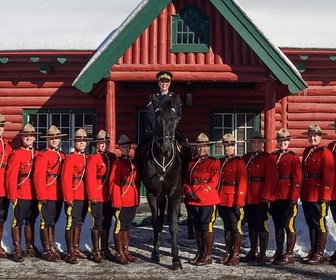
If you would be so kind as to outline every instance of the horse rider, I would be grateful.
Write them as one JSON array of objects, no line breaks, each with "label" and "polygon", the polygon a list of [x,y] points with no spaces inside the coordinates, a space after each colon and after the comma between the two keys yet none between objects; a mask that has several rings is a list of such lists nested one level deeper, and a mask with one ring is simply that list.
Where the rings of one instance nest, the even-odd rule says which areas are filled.
[{"label": "horse rider", "polygon": [[55,226],[60,216],[63,203],[60,176],[62,166],[66,155],[60,150],[61,137],[68,134],[61,134],[60,130],[55,126],[51,125],[46,136],[40,136],[47,139],[47,147],[36,156],[34,162],[34,169],[33,173],[34,183],[39,204],[39,211],[41,219],[40,228],[40,237],[43,248],[42,257],[48,261],[59,261],[61,258],[54,246],[55,234]]},{"label": "horse rider", "polygon": [[195,234],[197,245],[197,252],[195,257],[189,261],[190,263],[199,266],[207,265],[212,263],[212,253],[214,238],[213,226],[216,218],[217,205],[221,202],[217,191],[220,175],[220,161],[217,159],[209,156],[210,145],[216,143],[209,140],[208,136],[203,133],[200,133],[195,143],[190,144],[196,146],[198,153],[198,155],[190,161],[183,182],[186,205],[191,215],[194,222]]},{"label": "horse rider", "polygon": [[35,223],[38,216],[38,204],[33,179],[33,164],[35,156],[40,152],[32,147],[38,133],[33,125],[27,123],[23,128],[19,134],[21,137],[22,145],[10,155],[5,175],[6,177],[6,187],[9,199],[13,204],[13,220],[11,230],[14,248],[13,258],[15,262],[23,262],[23,258],[21,250],[21,231],[23,224],[26,244],[26,249],[24,252],[24,256],[31,257],[38,255],[38,251],[34,244],[35,236]]},{"label": "horse rider", "polygon": [[93,243],[92,257],[94,262],[99,263],[103,262],[104,258],[112,261],[112,256],[108,246],[109,234],[112,223],[113,211],[111,205],[111,201],[109,189],[109,179],[113,162],[117,159],[114,153],[108,151],[110,140],[109,134],[104,130],[100,130],[97,135],[96,140],[91,142],[96,142],[96,153],[90,156],[87,162],[87,166],[85,176],[86,187],[89,203],[89,212],[92,218],[91,235],[92,245]]}]

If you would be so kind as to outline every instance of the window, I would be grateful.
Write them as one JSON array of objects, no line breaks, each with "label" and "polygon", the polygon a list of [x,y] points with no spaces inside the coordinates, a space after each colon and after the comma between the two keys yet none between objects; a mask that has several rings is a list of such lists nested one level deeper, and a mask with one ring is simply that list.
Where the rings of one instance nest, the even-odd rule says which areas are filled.
[{"label": "window", "polygon": [[[223,135],[227,133],[232,133],[235,138],[236,142],[236,154],[240,156],[250,151],[250,147],[248,145],[245,141],[250,138],[254,131],[259,129],[260,118],[259,114],[251,112],[227,112],[223,113],[219,112],[215,112],[213,115],[212,123],[214,139],[217,140],[221,140]],[[222,156],[224,154],[223,145],[219,143],[215,145],[213,153],[218,156]]]},{"label": "window", "polygon": [[[26,109],[24,112],[24,123],[31,123],[42,136],[46,135],[50,126],[55,125],[60,129],[61,133],[69,135],[62,138],[61,147],[62,151],[66,153],[72,152],[74,147],[73,145],[73,141],[68,139],[73,138],[77,129],[81,128],[85,129],[87,133],[89,138],[94,138],[94,133],[96,130],[96,110],[71,110],[67,109],[61,110],[54,110],[42,109],[38,110],[30,109]],[[47,144],[46,139],[38,136],[35,145],[37,149],[41,150],[45,148]],[[92,152],[92,144],[89,144],[87,148],[87,152]]]},{"label": "window", "polygon": [[198,7],[192,5],[188,5],[182,9],[178,16],[172,16],[172,27],[171,52],[194,52],[207,53],[209,50],[209,30],[210,26],[209,21],[209,17],[203,15]]}]

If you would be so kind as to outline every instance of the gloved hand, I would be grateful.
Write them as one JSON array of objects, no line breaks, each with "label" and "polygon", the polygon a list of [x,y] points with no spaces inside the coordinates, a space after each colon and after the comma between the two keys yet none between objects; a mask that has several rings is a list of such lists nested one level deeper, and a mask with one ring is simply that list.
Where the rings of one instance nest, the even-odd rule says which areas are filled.
[{"label": "gloved hand", "polygon": [[66,206],[68,207],[72,207],[73,206],[73,202],[71,201],[65,201]]},{"label": "gloved hand", "polygon": [[291,200],[289,204],[289,207],[292,208],[296,205],[296,201]]},{"label": "gloved hand", "polygon": [[46,205],[47,201],[48,200],[41,200],[39,201],[43,204],[41,205]]},{"label": "gloved hand", "polygon": [[193,201],[199,201],[199,199],[196,193],[192,192],[189,192],[187,195],[187,199]]},{"label": "gloved hand", "polygon": [[94,205],[98,203],[97,199],[94,199],[90,201],[92,205]]},{"label": "gloved hand", "polygon": [[269,201],[266,199],[261,199],[261,203],[264,204],[268,204]]},{"label": "gloved hand", "polygon": [[243,207],[242,206],[238,204],[236,204],[235,207],[236,210],[241,210],[239,209]]}]

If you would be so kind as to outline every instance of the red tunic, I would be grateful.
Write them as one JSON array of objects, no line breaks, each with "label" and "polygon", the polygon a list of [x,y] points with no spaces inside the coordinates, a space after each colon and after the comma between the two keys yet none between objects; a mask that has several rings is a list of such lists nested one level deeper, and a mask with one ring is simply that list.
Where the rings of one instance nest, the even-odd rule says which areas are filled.
[{"label": "red tunic", "polygon": [[300,190],[302,183],[302,168],[299,156],[295,153],[287,150],[280,153],[278,149],[272,153],[272,155],[277,164],[278,176],[278,182],[274,197],[278,200],[287,200],[298,201],[300,194]]},{"label": "red tunic", "polygon": [[61,184],[62,188],[63,198],[65,202],[72,202],[75,200],[87,200],[87,195],[85,189],[85,182],[84,184],[85,176],[86,163],[89,155],[75,151],[71,154],[67,155],[64,161],[61,174]]},{"label": "red tunic", "polygon": [[317,202],[323,200],[330,201],[334,183],[335,172],[334,167],[334,161],[332,153],[329,150],[322,146],[309,146],[304,150],[302,159],[303,175],[303,184],[301,190],[300,196],[302,201]]},{"label": "red tunic", "polygon": [[62,165],[66,155],[62,152],[53,150],[48,147],[37,155],[34,161],[34,168],[33,175],[37,198],[39,200],[51,200],[53,201],[62,200],[62,194],[60,176]]},{"label": "red tunic", "polygon": [[6,177],[6,188],[8,197],[12,202],[16,199],[22,199],[29,200],[36,199],[36,194],[32,176],[33,160],[39,151],[34,149],[27,149],[22,147],[13,151],[13,152],[9,157],[9,159],[5,175]]},{"label": "red tunic", "polygon": [[9,155],[12,153],[12,147],[11,140],[10,142],[7,138],[1,137],[0,138],[0,197],[4,197],[6,196],[5,183],[5,170],[7,166],[8,160]]},{"label": "red tunic", "polygon": [[269,202],[274,200],[274,196],[277,183],[277,171],[276,164],[271,154],[262,151],[255,153],[249,153],[243,156],[246,165],[248,177],[248,183],[246,199],[246,204],[258,204],[262,203],[262,200],[266,200]]},{"label": "red tunic", "polygon": [[247,185],[247,173],[244,161],[240,157],[234,156],[225,157],[220,159],[221,165],[220,179],[219,190],[219,194],[221,201],[218,205],[229,207],[233,207],[237,205],[241,206],[245,206],[245,201]]},{"label": "red tunic", "polygon": [[[220,203],[220,199],[217,191],[217,187],[219,182],[220,162],[219,160],[212,157],[206,156],[201,157],[197,156],[189,162],[187,171],[185,176],[183,185],[185,194],[187,199],[186,202],[187,204],[195,206],[207,206],[216,205]],[[193,192],[198,196],[199,200],[197,201],[192,200],[188,199],[188,193]]]},{"label": "red tunic", "polygon": [[87,162],[87,166],[85,176],[86,187],[89,201],[97,200],[99,202],[105,202],[110,201],[109,184],[109,178],[111,171],[111,167],[116,158],[115,154],[107,152],[108,153],[97,153],[93,155],[89,158]]},{"label": "red tunic", "polygon": [[334,182],[333,189],[331,196],[331,200],[336,200],[336,141],[332,141],[332,142],[328,144],[327,148],[332,152],[334,161],[335,173],[335,178]]},{"label": "red tunic", "polygon": [[112,207],[130,207],[139,205],[139,198],[140,180],[137,162],[129,157],[119,157],[113,164],[110,179],[110,191],[111,197]]}]

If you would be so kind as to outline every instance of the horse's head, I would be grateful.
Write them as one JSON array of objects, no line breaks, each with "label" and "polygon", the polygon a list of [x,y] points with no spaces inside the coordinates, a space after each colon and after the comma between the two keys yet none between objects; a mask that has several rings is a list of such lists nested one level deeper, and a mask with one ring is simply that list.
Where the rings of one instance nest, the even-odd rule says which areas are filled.
[{"label": "horse's head", "polygon": [[172,149],[172,145],[175,139],[175,132],[178,120],[176,112],[174,108],[174,95],[169,102],[162,102],[155,112],[155,140],[160,148],[162,153],[166,154],[170,153]]}]

